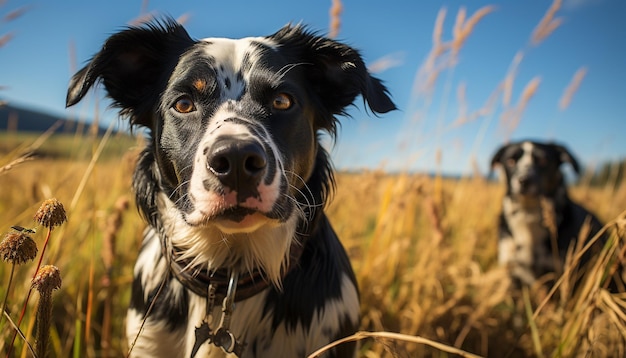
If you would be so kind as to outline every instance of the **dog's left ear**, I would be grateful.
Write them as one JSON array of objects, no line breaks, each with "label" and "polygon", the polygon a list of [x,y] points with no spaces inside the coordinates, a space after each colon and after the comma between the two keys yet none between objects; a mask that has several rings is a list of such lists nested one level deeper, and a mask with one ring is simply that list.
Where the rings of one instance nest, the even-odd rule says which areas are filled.
[{"label": "dog's left ear", "polygon": [[296,60],[305,66],[305,72],[322,101],[324,106],[330,110],[332,114],[343,114],[346,107],[353,103],[354,99],[360,94],[371,110],[376,113],[385,113],[395,109],[395,105],[389,96],[388,91],[380,80],[370,75],[358,51],[344,44],[324,37],[316,36],[301,26],[295,26],[287,25],[270,37],[286,48],[296,49]]},{"label": "dog's left ear", "polygon": [[560,164],[565,163],[569,163],[572,167],[578,176],[579,174],[580,176],[580,168],[576,159],[575,158],[567,148],[561,145],[557,144],[551,144],[554,150],[558,153],[559,157]]}]

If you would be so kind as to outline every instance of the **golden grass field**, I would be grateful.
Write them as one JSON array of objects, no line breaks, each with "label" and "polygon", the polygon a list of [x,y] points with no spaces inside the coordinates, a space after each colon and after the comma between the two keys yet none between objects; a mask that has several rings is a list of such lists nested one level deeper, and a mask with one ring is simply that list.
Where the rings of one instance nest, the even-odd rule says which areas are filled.
[{"label": "golden grass field", "polygon": [[[457,356],[445,351],[457,348],[479,355],[492,357],[565,356],[622,357],[626,351],[626,294],[609,294],[601,288],[596,276],[608,264],[599,261],[578,294],[571,294],[568,281],[561,285],[556,296],[544,302],[547,293],[540,286],[516,295],[511,291],[504,271],[496,266],[496,220],[504,188],[481,177],[456,180],[419,175],[372,172],[340,173],[337,178],[337,188],[327,211],[336,230],[349,252],[360,283],[362,306],[362,331],[400,333],[408,336],[367,338],[361,342],[361,357]],[[12,225],[34,228],[33,215],[43,200],[55,196],[67,210],[67,222],[53,230],[43,263],[57,265],[64,284],[53,296],[54,304],[50,351],[52,357],[123,357],[129,344],[124,337],[124,317],[129,298],[132,269],[145,225],[135,209],[130,188],[135,156],[143,143],[119,137],[110,138],[102,155],[128,148],[124,155],[96,161],[101,137],[65,138],[69,158],[62,159],[36,159],[6,167],[18,157],[16,152],[0,155],[0,230],[4,235]],[[572,197],[584,203],[619,233],[619,241],[624,244],[626,225],[626,184],[614,190],[583,185],[572,188]],[[17,320],[35,268],[35,262],[17,266],[7,307],[13,320]],[[31,343],[38,295],[33,293],[21,328]],[[4,319],[0,324],[1,352],[6,351],[13,327]],[[16,357],[30,357],[22,339],[18,337],[15,344]],[[0,265],[0,280],[8,283],[11,265],[4,263]],[[39,227],[33,237],[41,249],[47,229]],[[424,338],[446,346],[434,348],[422,342]],[[4,283],[0,288],[1,297],[5,296],[7,287]],[[605,255],[616,254],[612,245]],[[91,161],[85,151],[94,155]]]},{"label": "golden grass field", "polygon": [[[623,258],[626,235],[626,182],[592,188],[586,176],[569,193],[598,215],[614,238],[590,268],[578,292],[572,292],[572,275],[566,277],[552,293],[539,286],[518,292],[510,289],[505,271],[496,265],[497,219],[504,187],[479,175],[457,180],[421,175],[370,171],[338,174],[336,191],[325,209],[348,251],[360,285],[362,319],[361,332],[360,357],[445,357],[477,355],[495,357],[626,357],[626,294],[610,294],[602,288],[602,278],[616,258]],[[145,225],[135,208],[130,188],[133,168],[142,140],[116,136],[102,138],[88,135],[36,137],[8,133],[0,138],[0,233],[3,238],[13,225],[34,228],[33,216],[43,201],[55,197],[65,206],[68,221],[52,231],[42,262],[58,266],[63,281],[60,290],[53,293],[53,316],[49,352],[50,357],[125,357],[129,344],[124,337],[124,319],[129,300],[133,266]],[[449,82],[464,43],[478,22],[495,8],[485,7],[468,16],[461,6],[456,18],[452,40],[442,40],[445,9],[440,11],[435,21],[432,50],[418,71],[415,97],[428,99],[438,79],[446,76]],[[499,110],[504,143],[516,129],[526,105],[540,85],[536,77],[527,84],[514,105],[511,99],[513,82],[525,52],[521,50],[512,60],[508,73],[484,107],[471,114],[462,111],[454,125],[492,117]],[[0,298],[7,297],[7,310],[12,321],[18,321],[48,230],[41,226],[33,236],[40,251],[37,260],[15,267],[11,289],[7,290],[13,267],[8,263],[0,263]],[[561,24],[555,14],[562,2],[555,0],[530,37],[531,46],[542,41]],[[21,327],[27,341],[34,345],[35,317],[39,296],[35,291],[30,298]],[[0,322],[0,354],[6,356],[15,326],[4,316]],[[576,73],[559,106],[565,110],[584,75],[584,68]],[[31,357],[27,343],[18,336],[13,347],[13,357]],[[35,147],[54,157],[27,158],[22,155]],[[332,33],[338,31],[340,11],[333,11]],[[414,98],[406,112],[423,110]],[[342,2],[334,0],[333,9]]]}]

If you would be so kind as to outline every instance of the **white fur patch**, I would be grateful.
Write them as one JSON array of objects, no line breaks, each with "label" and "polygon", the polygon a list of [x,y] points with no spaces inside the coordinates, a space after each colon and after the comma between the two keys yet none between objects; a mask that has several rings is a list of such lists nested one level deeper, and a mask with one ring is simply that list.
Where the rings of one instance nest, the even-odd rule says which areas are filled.
[{"label": "white fur patch", "polygon": [[167,274],[169,267],[166,260],[162,259],[162,250],[159,238],[156,232],[149,226],[144,232],[144,237],[142,250],[141,250],[134,267],[134,277],[140,277],[145,294],[147,294],[158,287],[162,283],[153,280],[152,278],[155,277],[160,279],[167,276]]},{"label": "white fur patch", "polygon": [[182,330],[172,331],[166,326],[167,321],[152,320],[148,323],[144,325],[144,328],[138,336],[139,331],[142,326],[143,320],[143,315],[134,310],[130,309],[127,314],[126,321],[128,345],[134,344],[131,357],[178,357],[180,353],[185,347],[184,345],[186,332]]},{"label": "white fur patch", "polygon": [[[217,38],[206,38],[201,41],[208,42],[207,54],[216,59],[216,62],[223,66],[217,73],[221,88],[222,88],[222,101],[238,99],[245,90],[246,85],[249,81],[250,72],[243,74],[241,66],[246,55],[251,56],[250,61],[254,64],[254,51],[252,51],[252,42],[262,43],[271,48],[275,48],[276,44],[264,37],[250,37],[239,39]],[[243,81],[239,80],[238,74],[243,75]],[[226,86],[227,80],[231,86]]]},{"label": "white fur patch", "polygon": [[527,284],[532,284],[535,280],[534,274],[531,269],[536,265],[535,258],[546,257],[550,257],[546,251],[544,245],[543,240],[549,237],[549,232],[543,223],[541,208],[538,200],[520,198],[521,201],[516,201],[509,197],[505,197],[503,201],[503,211],[512,234],[511,239],[505,239],[500,241],[498,255],[500,264],[509,266],[514,276],[518,277]]},{"label": "white fur patch", "polygon": [[[160,320],[151,320],[143,325],[144,314],[130,308],[127,313],[126,324],[126,332],[129,345],[134,344],[131,357],[166,356],[175,357],[183,347],[183,339],[185,332],[181,331],[170,332],[166,325],[168,321]],[[141,280],[144,295],[143,302],[148,302],[148,295],[159,288],[168,275],[169,268],[166,260],[161,253],[161,246],[158,235],[152,228],[147,228],[144,233],[143,247],[136,262],[134,270],[134,277]],[[182,286],[176,281],[172,281],[167,291],[160,294],[168,294],[171,300],[182,300]],[[142,325],[145,329],[141,330]]]},{"label": "white fur patch", "polygon": [[214,226],[201,226],[197,227],[188,225],[172,202],[164,195],[160,195],[158,202],[162,210],[162,218],[165,235],[169,237],[173,245],[180,249],[182,253],[180,260],[191,260],[190,266],[212,271],[224,267],[238,268],[242,272],[252,272],[255,268],[259,268],[267,275],[267,279],[277,286],[280,286],[281,274],[288,264],[290,246],[294,237],[299,216],[295,214],[285,222],[264,225],[252,233],[226,234]]},{"label": "white fur patch", "polygon": [[[525,142],[520,145],[523,151],[522,156],[517,160],[516,166],[519,168],[528,168],[532,167],[533,163],[533,158],[532,154],[534,146],[532,142]],[[521,183],[517,174],[510,177],[510,185],[512,193],[519,193],[521,190]],[[518,170],[517,173],[526,173],[526,170]]]}]

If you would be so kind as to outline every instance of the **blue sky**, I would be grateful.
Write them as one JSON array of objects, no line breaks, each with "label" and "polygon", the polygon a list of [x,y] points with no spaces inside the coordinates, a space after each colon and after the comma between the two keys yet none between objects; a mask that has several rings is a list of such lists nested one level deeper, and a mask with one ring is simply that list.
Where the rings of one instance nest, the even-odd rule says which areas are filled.
[{"label": "blue sky", "polygon": [[[350,110],[351,118],[343,118],[338,142],[331,148],[335,164],[340,169],[380,168],[388,170],[434,170],[438,167],[447,173],[469,173],[473,157],[483,173],[487,173],[490,156],[503,141],[527,138],[559,141],[567,145],[582,162],[588,165],[626,157],[626,0],[564,0],[556,15],[562,21],[559,27],[537,46],[530,45],[531,34],[552,3],[548,0],[506,1],[402,1],[344,0],[339,39],[360,50],[367,64],[378,69],[383,59],[392,59],[375,75],[384,80],[400,110],[378,117],[370,116],[360,104]],[[76,60],[81,67],[99,48],[105,39],[141,14],[143,1],[8,1],[0,9],[0,17],[26,5],[28,11],[12,22],[0,22],[0,36],[12,32],[13,39],[0,49],[0,99],[65,115],[81,113],[93,118],[93,110],[85,105],[71,112],[64,108],[66,87],[71,74],[70,46],[75,49]],[[192,37],[245,37],[271,34],[288,22],[300,22],[321,33],[329,31],[331,1],[193,1],[148,1],[146,10],[178,17],[188,15],[185,26]],[[465,6],[468,17],[485,5],[495,5],[494,10],[477,23],[458,55],[456,66],[443,71],[429,94],[415,94],[416,74],[432,48],[433,28],[440,9],[446,9],[442,40],[451,40],[458,9]],[[514,131],[506,131],[500,117],[505,110],[500,96],[492,112],[459,126],[452,126],[464,105],[470,114],[481,108],[502,82],[518,51],[524,52],[512,86],[511,105],[516,105],[526,85],[534,78],[540,80],[537,90],[528,103]],[[576,72],[585,67],[586,73],[569,106],[559,110],[559,100]],[[101,107],[105,120],[118,122],[115,112]],[[466,87],[464,104],[457,99],[457,90],[462,83]],[[435,160],[439,151],[442,161]]]}]

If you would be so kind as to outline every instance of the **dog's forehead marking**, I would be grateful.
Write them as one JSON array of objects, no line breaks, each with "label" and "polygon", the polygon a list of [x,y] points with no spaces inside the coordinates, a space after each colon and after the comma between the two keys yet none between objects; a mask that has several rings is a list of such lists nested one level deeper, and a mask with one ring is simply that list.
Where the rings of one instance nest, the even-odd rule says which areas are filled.
[{"label": "dog's forehead marking", "polygon": [[245,90],[246,86],[250,79],[250,70],[258,60],[258,55],[260,57],[259,44],[266,48],[277,49],[277,44],[270,39],[265,37],[248,37],[239,39],[219,38],[205,38],[200,41],[206,44],[205,53],[215,61],[215,68],[222,94],[222,99],[238,99]]},{"label": "dog's forehead marking", "polygon": [[193,83],[193,86],[200,92],[204,92],[207,86],[207,84],[206,80],[202,79],[198,78],[200,79],[196,79]]},{"label": "dog's forehead marking", "polygon": [[532,165],[533,159],[532,152],[533,154],[534,146],[535,148],[534,143],[526,141],[528,142],[523,142],[521,145],[522,151],[523,149],[523,154],[520,158],[518,162],[519,166],[528,165]]},{"label": "dog's forehead marking", "polygon": [[534,147],[534,145],[532,142],[526,141],[521,144],[521,146],[525,153],[531,153]]}]

